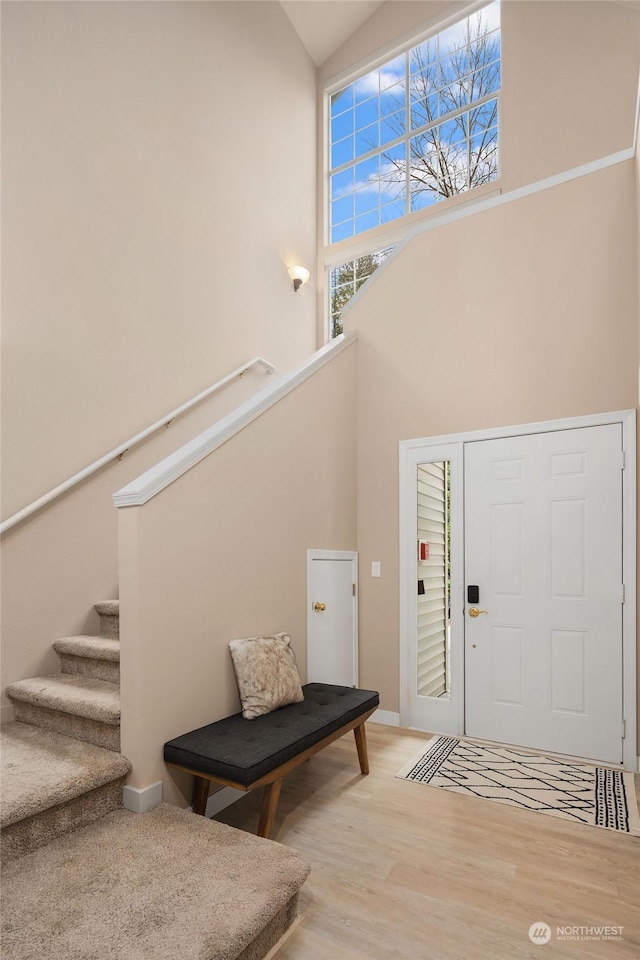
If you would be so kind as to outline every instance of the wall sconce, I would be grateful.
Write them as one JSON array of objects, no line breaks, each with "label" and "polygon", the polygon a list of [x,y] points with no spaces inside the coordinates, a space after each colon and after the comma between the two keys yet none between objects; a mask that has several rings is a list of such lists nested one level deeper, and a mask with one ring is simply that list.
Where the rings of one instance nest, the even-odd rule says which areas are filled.
[{"label": "wall sconce", "polygon": [[301,266],[290,266],[288,269],[289,276],[293,282],[294,292],[297,292],[302,285],[307,282],[310,276],[309,270]]}]

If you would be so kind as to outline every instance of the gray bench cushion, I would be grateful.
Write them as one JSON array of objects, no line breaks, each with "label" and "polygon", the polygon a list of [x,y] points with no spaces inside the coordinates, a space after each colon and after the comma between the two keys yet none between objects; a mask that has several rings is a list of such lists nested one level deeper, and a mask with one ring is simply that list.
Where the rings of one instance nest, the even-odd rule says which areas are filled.
[{"label": "gray bench cushion", "polygon": [[248,786],[279,766],[379,704],[378,692],[319,683],[310,683],[303,687],[305,701],[288,705],[269,714],[248,721],[239,713],[180,736],[166,743],[164,749],[164,760],[202,773]]}]

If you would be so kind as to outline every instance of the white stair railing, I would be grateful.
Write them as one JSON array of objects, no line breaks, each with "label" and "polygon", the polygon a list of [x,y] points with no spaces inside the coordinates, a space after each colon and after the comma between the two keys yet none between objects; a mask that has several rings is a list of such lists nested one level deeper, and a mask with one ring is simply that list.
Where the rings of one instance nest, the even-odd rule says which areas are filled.
[{"label": "white stair railing", "polygon": [[4,533],[90,476],[112,461],[121,457],[135,446],[162,428],[167,426],[174,420],[234,380],[241,377],[255,366],[263,366],[268,374],[274,374],[275,366],[261,357],[256,357],[238,368],[128,440],[117,447],[44,495],[8,518],[0,524],[0,536]]}]

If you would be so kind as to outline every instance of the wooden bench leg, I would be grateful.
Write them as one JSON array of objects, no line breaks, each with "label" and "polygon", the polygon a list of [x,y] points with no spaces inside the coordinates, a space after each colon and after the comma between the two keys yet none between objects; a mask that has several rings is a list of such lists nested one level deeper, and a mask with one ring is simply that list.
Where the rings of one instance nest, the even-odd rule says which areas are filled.
[{"label": "wooden bench leg", "polygon": [[258,836],[265,838],[269,838],[274,824],[282,782],[282,778],[264,786],[263,796],[258,831]]},{"label": "wooden bench leg", "polygon": [[354,733],[361,773],[365,775],[369,774],[369,767],[367,747],[365,728],[365,722],[354,728]]},{"label": "wooden bench leg", "polygon": [[204,778],[194,775],[192,797],[192,808],[194,813],[204,816],[206,811],[206,807],[210,788],[210,781]]}]

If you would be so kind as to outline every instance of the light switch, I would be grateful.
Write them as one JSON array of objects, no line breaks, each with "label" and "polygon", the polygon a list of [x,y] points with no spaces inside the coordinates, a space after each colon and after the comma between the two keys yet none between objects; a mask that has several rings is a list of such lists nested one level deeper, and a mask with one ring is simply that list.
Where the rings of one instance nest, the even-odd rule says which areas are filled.
[{"label": "light switch", "polygon": [[381,575],[381,562],[372,562],[371,567],[371,576],[379,578]]}]

